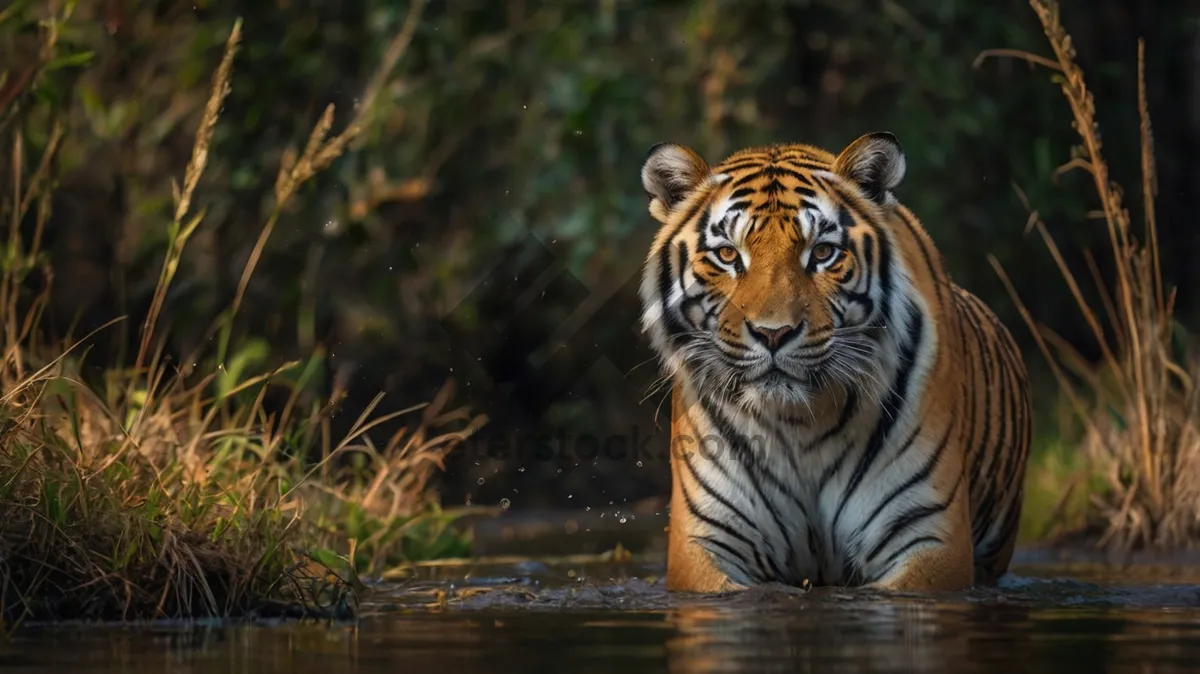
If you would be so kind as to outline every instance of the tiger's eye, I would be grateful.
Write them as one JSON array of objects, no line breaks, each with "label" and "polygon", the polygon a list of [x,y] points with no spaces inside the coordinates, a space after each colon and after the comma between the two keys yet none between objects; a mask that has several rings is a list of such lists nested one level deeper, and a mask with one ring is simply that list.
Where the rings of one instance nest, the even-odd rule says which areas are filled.
[{"label": "tiger's eye", "polygon": [[718,258],[723,262],[727,264],[733,263],[734,261],[738,259],[738,251],[732,246],[721,246],[717,251]]},{"label": "tiger's eye", "polygon": [[824,262],[830,259],[835,254],[835,249],[831,244],[823,243],[812,248],[811,257],[818,262]]}]

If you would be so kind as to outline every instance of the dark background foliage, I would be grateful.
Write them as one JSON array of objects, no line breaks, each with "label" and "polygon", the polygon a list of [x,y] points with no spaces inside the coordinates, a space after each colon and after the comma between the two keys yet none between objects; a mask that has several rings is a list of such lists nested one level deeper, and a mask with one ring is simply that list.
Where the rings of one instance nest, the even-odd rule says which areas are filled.
[{"label": "dark background foliage", "polygon": [[[608,508],[667,491],[665,390],[647,397],[655,366],[634,327],[638,311],[631,287],[654,232],[638,174],[648,147],[664,139],[691,145],[712,162],[746,144],[801,140],[836,150],[868,130],[895,132],[909,155],[909,173],[899,193],[929,227],[959,283],[985,297],[1021,341],[1033,370],[1044,364],[985,254],[1001,259],[1033,315],[1092,356],[1089,334],[1042,243],[1022,230],[1028,214],[1018,192],[1045,218],[1072,266],[1086,278],[1081,251],[1090,246],[1103,264],[1105,229],[1086,214],[1097,206],[1084,173],[1054,174],[1076,141],[1065,102],[1049,71],[1009,58],[974,61],[987,48],[1049,51],[1034,14],[1021,0],[607,0],[562,2],[455,0],[430,2],[361,142],[307,186],[283,215],[248,290],[229,358],[261,367],[323,351],[325,392],[349,386],[339,422],[348,427],[380,389],[390,410],[429,399],[449,376],[459,384],[457,400],[489,415],[490,424],[448,467],[443,492],[448,501]],[[171,176],[182,176],[212,70],[235,17],[244,17],[244,47],[197,200],[208,214],[187,253],[165,308],[172,355],[184,360],[209,338],[208,326],[228,306],[272,202],[273,183],[284,150],[302,145],[327,103],[336,104],[340,128],[410,8],[408,2],[284,0],[257,3],[107,0],[80,4],[61,41],[93,56],[55,71],[43,95],[61,94],[71,120],[58,170],[62,178],[46,240],[56,269],[50,327],[81,334],[120,314],[131,319],[98,335],[88,361],[98,370],[128,356],[159,272],[171,207]],[[1193,4],[1130,0],[1069,0],[1062,12],[1095,96],[1113,177],[1128,188],[1127,205],[1140,203],[1135,40],[1144,37],[1159,170],[1159,223],[1166,277],[1178,287],[1181,322],[1196,325],[1195,271],[1188,262],[1200,248],[1189,202],[1200,186],[1200,13]],[[37,42],[31,24],[0,25],[0,57],[18,66]],[[1039,410],[1054,406],[1055,389],[1041,384]],[[649,436],[648,455],[633,453]],[[1049,417],[1038,432],[1054,433]]]}]

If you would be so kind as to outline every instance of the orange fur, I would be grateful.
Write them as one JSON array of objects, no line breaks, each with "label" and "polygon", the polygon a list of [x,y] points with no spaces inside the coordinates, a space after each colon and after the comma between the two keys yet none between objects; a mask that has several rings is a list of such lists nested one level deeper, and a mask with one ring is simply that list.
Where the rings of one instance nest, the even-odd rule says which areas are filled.
[{"label": "orange fur", "polygon": [[[892,195],[905,171],[905,156],[891,135],[871,133],[836,155],[805,144],[746,149],[709,168],[697,154],[680,146],[656,145],[642,172],[651,212],[663,225],[647,259],[643,283],[644,325],[673,377],[672,476],[668,584],[672,589],[711,592],[767,581],[818,582],[909,590],[942,590],[992,582],[1006,571],[1013,552],[1030,431],[1029,387],[1023,361],[1007,330],[979,299],[952,283],[939,253],[917,218]],[[704,436],[721,439],[725,453],[684,452]]]}]

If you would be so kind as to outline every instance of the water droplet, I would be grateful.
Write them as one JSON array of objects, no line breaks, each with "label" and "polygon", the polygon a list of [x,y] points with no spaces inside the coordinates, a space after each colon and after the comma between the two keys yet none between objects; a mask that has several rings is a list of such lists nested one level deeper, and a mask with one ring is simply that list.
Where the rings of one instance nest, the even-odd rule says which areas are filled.
[{"label": "water droplet", "polygon": [[525,472],[526,468],[523,466],[522,466],[518,468],[518,472]]},{"label": "water droplet", "polygon": [[623,524],[627,522],[627,520],[625,517],[621,517],[619,520],[620,523]]},{"label": "water droplet", "polygon": [[507,498],[502,498],[499,503],[502,509],[506,510],[511,506],[511,501]]},{"label": "water droplet", "polygon": [[568,495],[567,499],[572,499],[573,497],[573,495]]},{"label": "water droplet", "polygon": [[636,462],[637,467],[643,467],[643,462],[639,460],[639,461]]},{"label": "water droplet", "polygon": [[477,479],[477,484],[482,485],[485,483],[485,478],[481,477]]}]

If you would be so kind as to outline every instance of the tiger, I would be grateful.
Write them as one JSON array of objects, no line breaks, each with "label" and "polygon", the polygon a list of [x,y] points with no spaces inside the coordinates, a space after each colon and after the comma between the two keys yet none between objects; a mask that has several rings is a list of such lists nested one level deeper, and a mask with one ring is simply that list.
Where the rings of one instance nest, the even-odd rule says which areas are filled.
[{"label": "tiger", "polygon": [[1012,335],[982,299],[952,282],[944,258],[920,220],[894,193],[907,173],[908,157],[894,134],[881,131],[860,136],[836,154],[815,145],[782,143],[741,149],[711,168],[696,151],[674,142],[652,146],[642,164],[641,181],[658,228],[638,279],[642,330],[651,344],[671,399],[670,474],[666,584],[669,591],[720,593],[773,583],[802,587],[833,586],[899,592],[957,591],[995,583],[1007,572],[1015,549],[1031,433],[1030,387],[1025,363]]}]

